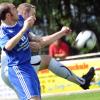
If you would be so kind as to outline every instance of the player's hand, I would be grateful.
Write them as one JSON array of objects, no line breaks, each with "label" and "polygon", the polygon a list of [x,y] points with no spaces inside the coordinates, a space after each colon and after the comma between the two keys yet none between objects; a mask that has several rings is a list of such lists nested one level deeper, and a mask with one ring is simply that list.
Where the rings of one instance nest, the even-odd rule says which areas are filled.
[{"label": "player's hand", "polygon": [[66,35],[71,33],[72,31],[69,27],[63,26],[61,30],[62,33]]},{"label": "player's hand", "polygon": [[26,29],[31,28],[35,22],[35,20],[36,20],[34,16],[31,16],[25,20],[24,23],[24,27],[23,25],[24,29]]},{"label": "player's hand", "polygon": [[37,51],[40,49],[41,49],[41,47],[40,43],[34,42],[29,42],[30,47],[32,51],[32,52]]}]

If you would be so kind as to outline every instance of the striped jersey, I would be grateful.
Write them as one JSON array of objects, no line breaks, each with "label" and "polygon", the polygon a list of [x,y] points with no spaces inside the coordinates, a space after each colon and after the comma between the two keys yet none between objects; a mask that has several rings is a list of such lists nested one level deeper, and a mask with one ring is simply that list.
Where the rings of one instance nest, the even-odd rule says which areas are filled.
[{"label": "striped jersey", "polygon": [[[29,43],[28,36],[29,30],[27,30],[24,34],[22,38],[21,39],[14,48],[10,51],[5,50],[8,60],[8,66],[12,66],[21,64],[26,62],[30,62],[31,56],[31,52],[29,47]],[[19,20],[17,21],[15,25],[11,26],[7,25],[4,23],[1,24],[0,29],[0,46],[3,50],[4,48],[4,47],[8,40],[15,36],[22,28],[23,27],[24,19],[20,16],[19,15]]]}]

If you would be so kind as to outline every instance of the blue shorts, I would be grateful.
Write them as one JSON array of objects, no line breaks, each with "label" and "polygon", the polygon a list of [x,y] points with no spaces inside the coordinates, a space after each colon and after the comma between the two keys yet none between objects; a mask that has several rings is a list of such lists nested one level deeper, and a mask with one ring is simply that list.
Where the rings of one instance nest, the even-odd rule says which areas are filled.
[{"label": "blue shorts", "polygon": [[15,91],[20,99],[21,100],[27,100],[31,98],[31,97],[38,96],[41,98],[40,83],[37,75],[34,69],[33,69],[31,64],[26,63],[26,64],[16,66],[10,67],[8,67],[8,79],[12,87]]}]

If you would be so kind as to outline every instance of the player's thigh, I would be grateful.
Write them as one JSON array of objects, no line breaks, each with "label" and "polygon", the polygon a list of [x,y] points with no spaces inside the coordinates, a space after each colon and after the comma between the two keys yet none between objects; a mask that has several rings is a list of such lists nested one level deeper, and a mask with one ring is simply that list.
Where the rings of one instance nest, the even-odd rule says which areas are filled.
[{"label": "player's thigh", "polygon": [[49,55],[41,55],[41,59],[40,68],[39,70],[48,69],[48,68],[51,58]]},{"label": "player's thigh", "polygon": [[31,59],[31,63],[33,66],[36,72],[38,72],[40,70],[47,69],[49,65],[51,58],[49,55],[35,55],[37,56],[32,56]]}]

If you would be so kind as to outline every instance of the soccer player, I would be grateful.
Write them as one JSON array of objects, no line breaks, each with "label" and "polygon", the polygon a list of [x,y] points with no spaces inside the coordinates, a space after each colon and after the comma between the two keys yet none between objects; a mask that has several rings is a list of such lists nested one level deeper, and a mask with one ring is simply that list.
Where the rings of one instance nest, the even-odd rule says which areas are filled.
[{"label": "soccer player", "polygon": [[[72,73],[70,70],[60,63],[54,59],[47,55],[36,55],[38,56],[33,56],[31,59],[31,61],[34,66],[34,69],[35,67],[37,71],[48,68],[50,70],[56,74],[57,75],[65,79],[69,79],[68,80],[75,83],[79,85],[84,89],[88,89],[90,85],[90,81],[91,81],[94,75],[94,68],[91,68],[87,74],[82,77],[84,78],[81,78]],[[30,42],[30,46],[33,52],[36,49],[32,47],[38,47],[39,50],[40,48],[45,46],[51,43],[55,40],[58,39],[59,36],[59,38],[63,35],[59,34],[58,36],[56,32],[56,35],[54,34],[49,37],[53,37],[49,39],[47,38],[48,36],[40,38],[36,37],[37,36],[32,36],[32,33],[30,37],[32,38],[34,42]],[[20,14],[25,18],[23,19],[27,19],[30,16],[32,15],[35,16],[35,6],[25,3],[24,3],[20,5],[19,5],[18,9],[20,10],[18,10],[19,14]],[[39,44],[38,46],[34,46],[35,44],[35,42]],[[54,38],[55,36],[56,38],[56,39]],[[50,42],[47,42],[48,41]]]},{"label": "soccer player", "polygon": [[[10,83],[12,87],[15,91],[19,97],[20,100],[41,100],[40,88],[40,84],[36,73],[34,69],[33,69],[31,64],[30,63],[31,55],[30,46],[29,48],[29,43],[27,35],[29,33],[29,29],[34,23],[34,17],[32,16],[25,20],[24,24],[20,22],[19,23],[17,10],[16,8],[13,4],[9,3],[1,3],[0,6],[0,18],[1,22],[0,31],[0,46],[2,49],[6,54],[8,61],[7,65],[8,67],[8,78]],[[31,77],[32,76],[34,77]]]},{"label": "soccer player", "polygon": [[[88,89],[90,85],[90,81],[91,81],[94,75],[94,68],[92,67],[87,74],[82,77],[84,78],[81,78],[77,76],[73,73],[70,70],[60,63],[53,58],[48,55],[36,55],[38,56],[34,56],[31,58],[31,62],[34,66],[34,69],[35,67],[37,71],[44,69],[48,69],[47,68],[57,75],[65,79],[69,79],[68,80],[75,83],[79,85],[84,89]],[[24,19],[26,19],[30,16],[36,16],[36,7],[33,5],[27,3],[23,3],[19,5],[17,9],[19,14],[23,16]],[[56,34],[51,35],[51,37],[53,37],[48,39],[48,36],[45,36],[40,38],[40,41],[37,42],[41,45],[39,46],[42,47],[46,46],[51,43],[58,39],[59,39],[58,37],[57,39],[57,34],[55,37],[54,35]],[[34,35],[30,34],[30,37],[34,39],[32,40],[35,41],[37,40],[34,40],[35,39],[39,38],[38,37]],[[34,43],[33,45],[31,41],[30,46],[33,51],[34,51]],[[63,36],[60,36],[62,34],[59,34],[59,37],[61,38]],[[40,65],[36,66],[36,60],[38,65],[39,64]],[[40,64],[38,63],[39,61],[40,63]],[[69,31],[70,33],[70,30]],[[67,33],[68,35],[68,32]]]}]

